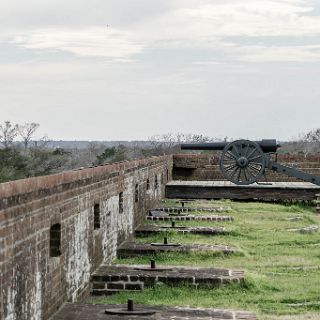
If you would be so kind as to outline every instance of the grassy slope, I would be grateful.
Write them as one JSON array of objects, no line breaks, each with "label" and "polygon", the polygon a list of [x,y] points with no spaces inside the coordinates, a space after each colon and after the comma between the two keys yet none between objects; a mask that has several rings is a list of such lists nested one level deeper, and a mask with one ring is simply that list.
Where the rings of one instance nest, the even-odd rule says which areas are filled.
[{"label": "grassy slope", "polygon": [[[95,302],[122,303],[132,296],[137,303],[180,306],[184,305],[221,308],[231,308],[254,311],[258,314],[260,319],[277,319],[279,315],[305,314],[309,312],[317,314],[320,310],[320,233],[308,234],[302,234],[294,232],[288,232],[287,229],[301,227],[319,223],[312,209],[304,206],[293,205],[289,206],[285,205],[251,202],[251,203],[224,201],[201,201],[192,205],[205,205],[216,206],[221,205],[232,209],[227,213],[235,218],[234,222],[182,222],[177,224],[200,226],[225,226],[231,234],[216,236],[188,235],[179,235],[173,232],[168,233],[170,242],[191,243],[226,244],[238,248],[240,252],[236,255],[224,256],[207,253],[177,254],[160,254],[156,258],[158,264],[169,265],[185,265],[222,267],[246,270],[246,280],[243,286],[232,286],[211,290],[205,290],[189,288],[172,288],[162,285],[136,293],[122,293],[106,299],[96,299]],[[136,258],[116,260],[115,263],[147,264],[152,256],[142,256]],[[161,242],[164,235],[156,235],[143,238],[135,239],[141,242]],[[291,307],[287,304],[308,302],[307,306]],[[302,217],[304,220],[294,221],[285,220],[294,217]],[[312,315],[310,319],[317,319],[317,315]],[[168,200],[165,205],[175,204]]]}]

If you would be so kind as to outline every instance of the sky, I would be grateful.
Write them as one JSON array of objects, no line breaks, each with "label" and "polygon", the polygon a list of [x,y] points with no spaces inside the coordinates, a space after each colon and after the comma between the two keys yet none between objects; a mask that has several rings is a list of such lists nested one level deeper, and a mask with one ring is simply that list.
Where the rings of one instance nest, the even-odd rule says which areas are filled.
[{"label": "sky", "polygon": [[14,123],[39,122],[38,137],[47,135],[52,139],[77,140],[145,140],[154,135],[170,132],[175,133],[197,133],[219,138],[225,137],[254,139],[273,138],[280,140],[291,139],[301,133],[320,127],[320,0],[68,0],[2,0],[0,6],[0,122],[8,120]]}]

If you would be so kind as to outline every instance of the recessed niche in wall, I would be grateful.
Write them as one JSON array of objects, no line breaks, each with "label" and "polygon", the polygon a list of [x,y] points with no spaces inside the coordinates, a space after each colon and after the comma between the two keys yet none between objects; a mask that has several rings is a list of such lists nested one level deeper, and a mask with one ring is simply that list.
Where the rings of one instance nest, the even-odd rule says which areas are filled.
[{"label": "recessed niche in wall", "polygon": [[158,177],[159,176],[155,175],[155,189],[158,189],[159,184],[158,183]]},{"label": "recessed niche in wall", "polygon": [[135,202],[137,203],[139,200],[139,187],[137,183],[135,186]]},{"label": "recessed niche in wall", "polygon": [[61,255],[61,225],[59,224],[55,224],[51,226],[50,231],[50,257],[57,257]]},{"label": "recessed niche in wall", "polygon": [[123,192],[120,192],[119,195],[119,213],[123,213],[124,205],[123,196]]},{"label": "recessed niche in wall", "polygon": [[150,190],[150,179],[147,179],[146,189],[149,190]]},{"label": "recessed niche in wall", "polygon": [[94,229],[99,229],[100,227],[100,204],[95,204],[94,207]]}]

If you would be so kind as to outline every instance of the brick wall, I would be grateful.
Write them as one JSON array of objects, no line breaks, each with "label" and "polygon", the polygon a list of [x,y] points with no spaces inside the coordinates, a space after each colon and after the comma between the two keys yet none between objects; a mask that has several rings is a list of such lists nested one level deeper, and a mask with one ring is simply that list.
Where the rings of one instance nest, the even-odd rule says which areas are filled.
[{"label": "brick wall", "polygon": [[[132,235],[134,228],[142,222],[145,212],[155,206],[163,196],[168,173],[171,180],[172,164],[172,157],[154,157],[147,159],[66,172],[42,177],[21,180],[0,184],[0,265],[1,269],[0,290],[0,319],[9,320],[46,319],[66,301],[79,301],[88,293],[90,274],[102,262],[109,262],[115,257],[117,246]],[[123,213],[119,212],[119,193],[123,196]],[[154,184],[157,176],[158,187]]]},{"label": "brick wall", "polygon": [[[220,157],[218,153],[213,155],[204,155],[188,154],[174,155],[173,160],[173,180],[225,180],[219,168],[219,161]],[[320,153],[310,155],[298,154],[278,154],[278,160],[279,163],[300,169],[311,174],[320,175]],[[279,181],[283,182],[292,181],[300,181],[296,179],[282,174],[271,172],[267,169],[266,176],[268,181]]]}]

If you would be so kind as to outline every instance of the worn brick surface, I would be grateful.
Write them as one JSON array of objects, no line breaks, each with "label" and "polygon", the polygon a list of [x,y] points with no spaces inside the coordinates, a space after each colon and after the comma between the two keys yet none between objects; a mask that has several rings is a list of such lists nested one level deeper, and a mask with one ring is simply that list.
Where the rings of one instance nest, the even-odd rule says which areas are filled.
[{"label": "worn brick surface", "polygon": [[275,182],[267,184],[236,185],[228,181],[173,181],[166,186],[166,197],[174,199],[174,198],[213,199],[219,199],[223,198],[230,199],[249,200],[247,199],[268,200],[274,201],[281,200],[295,200],[314,201],[316,197],[315,195],[320,192],[320,186],[314,185],[310,183],[300,182]]},{"label": "worn brick surface", "polygon": [[[0,184],[0,276],[1,297],[0,320],[38,320],[46,319],[66,301],[78,301],[86,297],[90,290],[90,273],[103,262],[111,261],[116,255],[117,246],[132,235],[133,231],[145,218],[145,212],[158,205],[164,194],[164,185],[167,181],[167,169],[171,180],[172,158],[168,157],[154,157],[146,159],[65,172],[52,175],[9,182]],[[61,224],[61,255],[57,257],[49,257],[50,227],[54,224]],[[94,207],[99,203],[100,215],[100,229],[94,229]],[[119,192],[123,192],[124,204],[123,213],[119,213]],[[135,184],[139,186],[138,201],[135,201]],[[160,186],[155,189],[155,179],[156,175]],[[150,190],[146,188],[147,180],[150,180]]]},{"label": "worn brick surface", "polygon": [[146,220],[153,221],[194,221],[192,220],[199,221],[233,221],[233,217],[229,216],[215,215],[200,215],[184,214],[178,215],[160,214],[155,215],[157,216],[151,215],[146,216]]},{"label": "worn brick surface", "polygon": [[149,319],[166,320],[188,320],[186,319],[195,320],[257,320],[256,316],[254,313],[239,311],[235,311],[216,309],[186,308],[160,307],[139,305],[135,306],[135,310],[153,310],[157,313],[153,316],[125,316],[123,315],[119,316],[109,315],[105,314],[105,309],[126,309],[126,305],[92,305],[80,304],[76,305],[67,303],[63,307],[51,320],[89,320],[93,319],[100,320],[137,319],[141,319],[145,320]]},{"label": "worn brick surface", "polygon": [[[216,180],[218,181],[225,180],[220,170],[219,163],[220,155],[217,153],[213,155],[188,154],[174,155],[173,160],[173,180]],[[311,174],[320,175],[320,153],[315,154],[278,154],[278,163],[299,169]],[[285,174],[277,173],[267,170],[266,175],[268,181],[283,182],[300,181],[292,177],[289,177]]]},{"label": "worn brick surface", "polygon": [[225,212],[230,210],[229,208],[221,207],[212,207],[208,208],[196,207],[162,207],[154,209],[153,208],[150,212],[152,215],[152,212],[157,212],[159,211],[169,213],[185,213],[197,211],[202,212]]},{"label": "worn brick surface", "polygon": [[[167,285],[174,286],[185,284],[197,287],[208,288],[216,287],[231,283],[240,283],[244,278],[244,272],[239,270],[222,269],[212,268],[202,268],[157,266],[156,269],[150,269],[150,266],[136,265],[116,265],[112,266],[106,265],[101,265],[92,276],[92,293],[95,295],[100,295],[104,294],[108,295],[113,293],[112,289],[118,289],[117,292],[124,290],[140,290],[146,287],[153,286],[159,282],[166,283]],[[119,279],[117,282],[111,281],[115,276]],[[124,276],[126,280],[121,280]]]},{"label": "worn brick surface", "polygon": [[167,232],[173,231],[178,233],[187,234],[189,233],[193,234],[212,235],[218,235],[225,234],[228,232],[222,227],[194,227],[174,226],[176,227],[168,226],[148,225],[144,225],[139,227],[135,230],[135,235],[140,236],[147,236],[151,234]]},{"label": "worn brick surface", "polygon": [[232,253],[236,251],[235,249],[228,246],[220,245],[214,245],[194,244],[168,245],[153,245],[149,243],[139,243],[127,241],[122,244],[118,247],[117,253],[118,257],[131,257],[138,256],[142,254],[154,254],[164,252],[182,252],[203,251],[207,251],[220,252],[226,254]]}]

